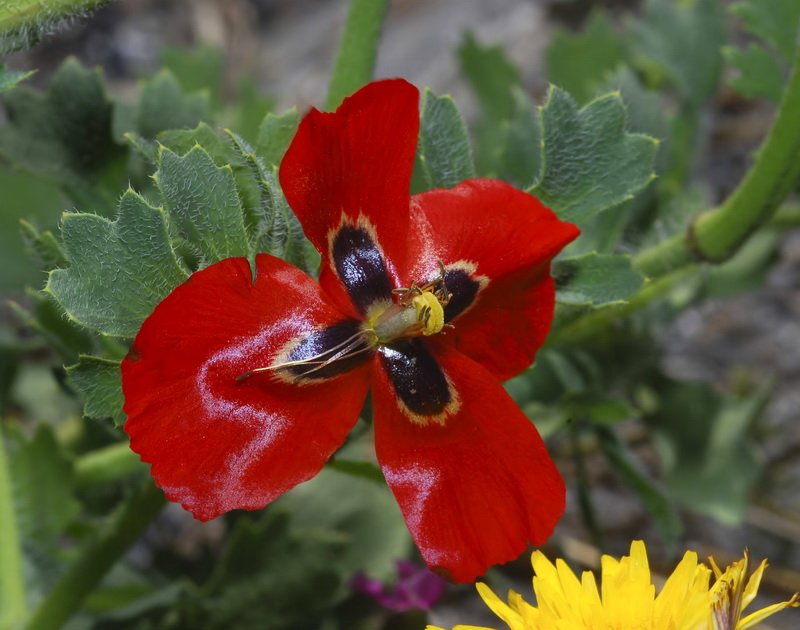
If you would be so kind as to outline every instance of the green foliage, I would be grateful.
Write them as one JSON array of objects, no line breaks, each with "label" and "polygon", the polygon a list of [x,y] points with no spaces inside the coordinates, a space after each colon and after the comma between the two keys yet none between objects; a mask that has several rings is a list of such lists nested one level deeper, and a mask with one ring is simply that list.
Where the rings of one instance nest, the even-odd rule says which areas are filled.
[{"label": "green foliage", "polygon": [[113,222],[96,215],[84,213],[65,214],[61,225],[63,248],[70,261],[70,267],[52,270],[45,290],[59,303],[70,319],[83,326],[104,335],[132,338],[159,301],[187,277],[172,248],[164,209],[153,207],[134,191],[128,190],[121,199],[119,218]]},{"label": "green foliage", "polygon": [[697,108],[706,102],[717,89],[723,65],[720,51],[726,40],[726,21],[723,6],[718,0],[691,0],[684,2],[674,2],[670,0],[646,0],[643,21],[631,25],[634,61],[649,77],[652,82],[658,84],[664,79],[671,83],[684,103],[691,108]]},{"label": "green foliage", "polygon": [[258,521],[241,519],[232,533],[224,555],[211,578],[199,593],[201,597],[190,607],[184,607],[186,617],[180,627],[200,627],[206,630],[224,629],[234,626],[243,630],[269,628],[278,630],[300,627],[301,623],[319,619],[323,611],[334,603],[344,576],[339,573],[339,554],[344,548],[345,540],[307,532],[299,535],[289,527],[290,520],[288,515],[269,511]]},{"label": "green foliage", "polygon": [[745,51],[731,46],[724,49],[725,58],[729,64],[738,70],[739,76],[732,78],[729,83],[736,89],[749,98],[765,97],[778,104],[781,97],[785,77],[788,73],[788,65],[794,57],[796,46],[796,34],[800,25],[800,4],[794,0],[749,0],[732,5],[732,12],[742,18],[749,32],[762,40],[767,45],[751,42]]},{"label": "green foliage", "polygon": [[461,71],[470,83],[487,118],[497,121],[509,118],[514,108],[514,104],[511,94],[512,87],[519,85],[519,70],[508,61],[502,49],[498,46],[484,47],[479,44],[471,33],[467,32],[457,52]]},{"label": "green foliage", "polygon": [[645,280],[643,276],[632,268],[630,256],[620,255],[600,255],[593,252],[578,257],[557,259],[553,264],[551,272],[556,283],[557,301],[562,304],[599,307],[606,305],[623,303],[643,286]]},{"label": "green foliage", "polygon": [[681,521],[667,493],[646,473],[633,457],[629,450],[610,427],[595,425],[595,431],[602,450],[614,470],[639,497],[650,515],[658,526],[668,548],[673,549],[676,545],[683,528]]},{"label": "green foliage", "polygon": [[125,152],[112,139],[112,103],[106,94],[99,71],[85,70],[77,61],[67,60],[54,76],[44,94],[25,87],[18,88],[5,95],[4,101],[8,122],[0,128],[0,160],[55,182],[77,205],[99,211],[109,211],[118,192],[124,184],[123,168]]},{"label": "green foliage", "polygon": [[788,64],[794,57],[797,44],[797,31],[800,24],[800,5],[794,0],[745,0],[732,5],[731,11],[743,19],[749,32],[761,39],[775,50]]},{"label": "green foliage", "polygon": [[376,579],[386,580],[395,573],[395,559],[405,557],[411,544],[410,537],[396,502],[385,484],[377,484],[372,480],[347,474],[327,467],[311,480],[299,486],[279,499],[277,504],[290,510],[292,523],[299,531],[312,532],[325,532],[327,536],[337,538],[344,543],[343,549],[339,552],[335,566],[344,581],[357,570],[363,570]]},{"label": "green foliage", "polygon": [[108,3],[111,0],[5,0],[0,6],[0,56],[31,47],[47,34],[74,17],[82,15],[89,11]]},{"label": "green foliage", "polygon": [[168,70],[163,70],[151,80],[144,82],[141,89],[138,103],[133,113],[134,131],[146,138],[155,138],[159,132],[170,129],[193,128],[200,122],[211,118],[210,108],[207,93],[186,94],[174,76]]},{"label": "green foliage", "polygon": [[256,152],[268,166],[279,166],[283,156],[296,132],[299,122],[299,116],[296,109],[293,108],[280,115],[276,115],[269,113],[264,117],[259,129],[255,147]]},{"label": "green foliage", "polygon": [[160,149],[158,157],[159,168],[154,177],[164,199],[166,209],[182,236],[196,249],[201,258],[201,266],[205,266],[229,257],[241,256],[250,257],[250,249],[244,223],[242,206],[239,200],[231,167],[227,165],[221,168],[216,166],[210,156],[198,145],[182,157],[165,148]]},{"label": "green foliage", "polygon": [[[599,9],[595,9],[589,17],[581,33],[573,35],[561,28],[556,29],[551,43],[546,52],[547,71],[550,82],[565,90],[580,103],[586,103],[596,96],[605,88],[608,78],[626,58],[624,40],[615,30],[607,14]],[[591,63],[586,62],[591,58]]]},{"label": "green foliage", "polygon": [[618,94],[611,94],[598,98],[580,109],[572,98],[562,90],[553,86],[540,113],[542,129],[542,171],[537,182],[527,190],[554,210],[564,220],[579,224],[584,222],[593,216],[630,198],[654,178],[652,167],[659,142],[648,136],[626,133],[625,128],[625,108]]},{"label": "green foliage", "polygon": [[753,426],[763,411],[767,401],[766,392],[758,391],[746,396],[719,398],[706,384],[671,382],[659,386],[659,407],[649,417],[661,458],[666,487],[673,499],[694,512],[710,516],[730,526],[741,524],[745,515],[749,494],[760,477],[763,464],[752,436]]},{"label": "green foliage", "polygon": [[72,385],[84,397],[84,416],[91,418],[111,418],[117,426],[121,426],[126,417],[122,410],[124,402],[121,385],[120,362],[92,356],[83,355],[78,358],[78,363],[67,368],[67,374]]},{"label": "green foliage", "polygon": [[467,131],[455,104],[449,96],[438,97],[426,87],[422,100],[419,140],[417,150],[417,154],[427,189],[440,188],[451,188],[466,179],[474,177],[475,173]]},{"label": "green foliage", "polygon": [[30,71],[26,72],[22,71],[8,71],[6,64],[0,64],[0,93],[8,91],[14,88],[17,84],[26,79],[35,73],[35,71]]}]

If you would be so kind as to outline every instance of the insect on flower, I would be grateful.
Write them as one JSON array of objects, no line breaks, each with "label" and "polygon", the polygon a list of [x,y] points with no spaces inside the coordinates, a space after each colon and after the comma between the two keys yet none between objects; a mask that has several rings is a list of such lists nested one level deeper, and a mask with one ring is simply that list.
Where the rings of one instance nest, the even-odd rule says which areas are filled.
[{"label": "insect on flower", "polygon": [[331,115],[313,110],[303,119],[280,167],[281,189],[322,259],[319,283],[285,261],[265,254],[256,256],[254,277],[247,259],[229,258],[198,271],[161,302],[143,325],[121,367],[131,448],[150,464],[157,485],[202,521],[236,508],[257,509],[316,474],[344,440],[357,419],[369,389],[372,393],[377,458],[427,565],[456,581],[470,581],[494,564],[516,558],[529,542],[540,543],[549,537],[564,507],[564,485],[536,430],[499,384],[529,366],[548,332],[554,309],[554,290],[549,261],[579,233],[575,226],[561,221],[533,197],[497,180],[478,179],[412,196],[409,191],[419,129],[419,92],[404,80],[385,80],[365,86]]}]

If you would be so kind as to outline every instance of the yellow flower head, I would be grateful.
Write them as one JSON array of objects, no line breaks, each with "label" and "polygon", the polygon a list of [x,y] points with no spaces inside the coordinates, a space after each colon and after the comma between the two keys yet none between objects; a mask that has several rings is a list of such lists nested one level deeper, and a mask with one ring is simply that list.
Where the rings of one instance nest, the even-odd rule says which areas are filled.
[{"label": "yellow flower head", "polygon": [[[741,612],[755,597],[767,561],[763,561],[745,585],[749,556],[746,550],[743,559],[729,566],[723,574],[711,558],[715,582],[709,587],[712,570],[700,562],[695,552],[687,552],[657,596],[652,583],[644,542],[635,540],[631,545],[630,555],[617,560],[607,555],[601,558],[602,590],[598,590],[594,574],[586,571],[579,580],[563,560],[558,559],[554,565],[538,550],[532,554],[534,573],[533,586],[538,605],[534,607],[523,600],[519,594],[510,591],[507,605],[484,584],[477,584],[478,591],[491,610],[513,630],[746,630],[783,608],[800,606],[800,597],[797,593],[788,601],[765,608],[741,619]],[[454,630],[492,630],[473,626],[456,626]],[[443,630],[429,625],[428,630]]]}]

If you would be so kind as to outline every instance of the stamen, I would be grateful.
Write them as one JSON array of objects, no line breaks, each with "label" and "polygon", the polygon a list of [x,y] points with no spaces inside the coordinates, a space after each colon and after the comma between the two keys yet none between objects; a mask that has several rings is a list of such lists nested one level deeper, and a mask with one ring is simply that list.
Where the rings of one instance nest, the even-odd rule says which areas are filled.
[{"label": "stamen", "polygon": [[[351,350],[357,346],[359,342],[363,342],[363,331],[358,331],[340,343],[316,355],[304,359],[293,361],[288,361],[268,366],[261,367],[250,370],[236,377],[236,381],[240,382],[257,373],[271,371],[286,368],[307,365],[317,365],[317,367],[302,375],[297,376],[299,378],[307,374],[320,369],[339,359],[357,355],[364,351],[370,349],[367,347],[351,354],[346,354]],[[333,352],[333,356],[323,360],[323,357]]]}]

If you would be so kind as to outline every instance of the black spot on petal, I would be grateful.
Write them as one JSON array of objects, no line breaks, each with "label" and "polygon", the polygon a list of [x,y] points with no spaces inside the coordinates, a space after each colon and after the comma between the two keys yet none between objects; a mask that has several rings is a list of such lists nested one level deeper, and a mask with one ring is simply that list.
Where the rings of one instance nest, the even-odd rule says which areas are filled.
[{"label": "black spot on petal", "polygon": [[430,353],[423,339],[407,339],[379,349],[382,362],[398,396],[412,413],[423,416],[440,414],[451,401],[452,397],[448,383],[442,370],[438,363]]},{"label": "black spot on petal", "polygon": [[444,308],[445,321],[450,322],[460,314],[472,305],[476,298],[480,288],[480,283],[472,278],[468,272],[462,269],[452,269],[445,272],[445,282],[448,291],[451,295],[450,301]]},{"label": "black spot on petal", "polygon": [[382,254],[368,231],[359,227],[343,225],[333,238],[331,255],[338,275],[346,287],[355,306],[362,315],[366,315],[367,308],[378,300],[392,300],[392,286]]},{"label": "black spot on petal", "polygon": [[300,365],[291,366],[284,368],[297,377],[320,379],[330,378],[347,372],[361,365],[372,356],[373,352],[368,349],[358,321],[348,320],[315,332],[304,338],[292,351],[285,362],[305,362]]}]

